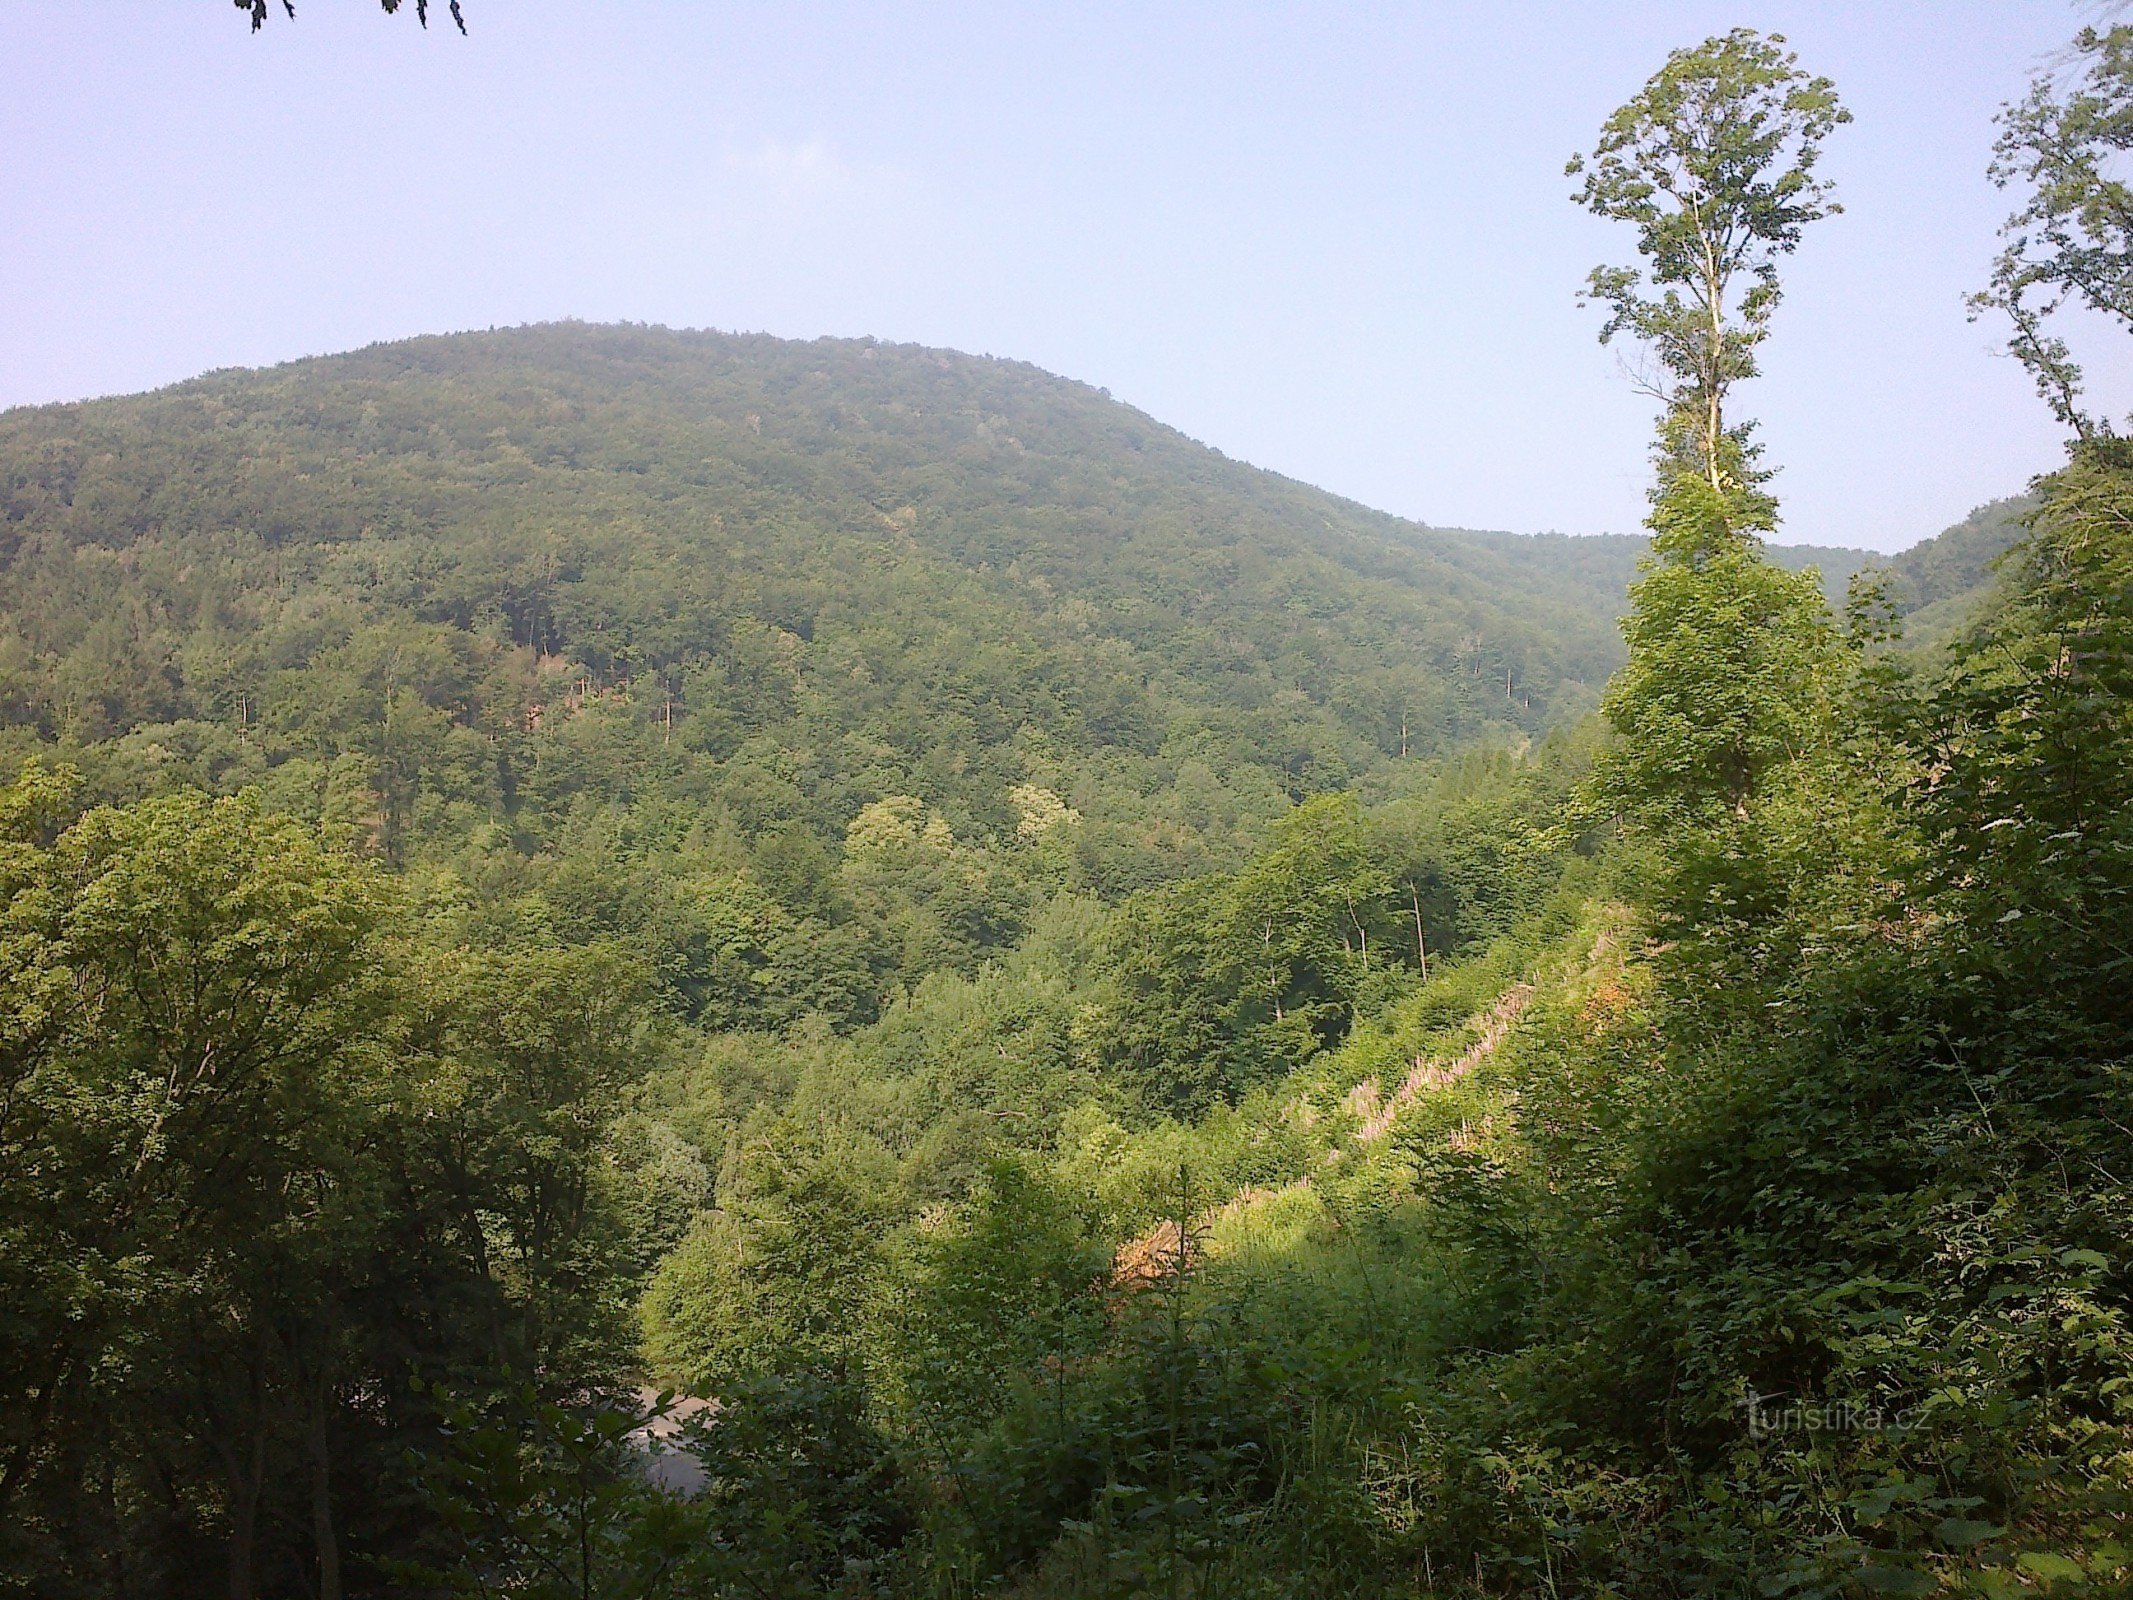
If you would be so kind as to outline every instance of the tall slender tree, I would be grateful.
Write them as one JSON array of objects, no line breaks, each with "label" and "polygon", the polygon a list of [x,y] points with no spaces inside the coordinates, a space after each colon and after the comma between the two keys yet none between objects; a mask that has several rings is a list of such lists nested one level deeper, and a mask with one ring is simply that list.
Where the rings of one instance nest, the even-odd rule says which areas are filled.
[{"label": "tall slender tree", "polygon": [[1690,473],[1703,480],[1713,513],[1729,527],[1768,528],[1771,508],[1755,487],[1751,425],[1729,422],[1724,405],[1733,384],[1756,374],[1755,358],[1781,296],[1776,263],[1797,248],[1804,226],[1838,211],[1829,182],[1816,173],[1824,142],[1835,127],[1850,120],[1829,80],[1802,72],[1781,38],[1739,29],[1673,53],[1640,92],[1607,119],[1591,156],[1575,156],[1565,171],[1584,180],[1574,199],[1598,216],[1633,224],[1646,267],[1596,267],[1584,292],[1612,309],[1601,342],[1627,334],[1645,346],[1644,386],[1665,404],[1661,428],[1662,488]]},{"label": "tall slender tree", "polygon": [[1806,225],[1839,209],[1818,165],[1826,137],[1849,117],[1829,80],[1804,73],[1781,39],[1739,29],[1674,53],[1638,94],[1607,120],[1593,154],[1569,163],[1585,182],[1574,198],[1597,215],[1634,225],[1645,268],[1596,268],[1585,292],[1613,308],[1600,339],[1632,336],[1646,353],[1645,388],[1662,402],[1650,518],[1655,545],[1624,627],[1630,655],[1603,703],[1619,740],[1596,774],[1594,794],[1665,839],[1674,893],[1661,898],[1680,915],[1738,914],[1753,894],[1751,806],[1772,769],[1797,757],[1810,741],[1835,640],[1817,575],[1784,573],[1762,555],[1759,536],[1777,525],[1749,423],[1727,411],[1732,386],[1752,375],[1781,293],[1777,263],[1796,249]]}]

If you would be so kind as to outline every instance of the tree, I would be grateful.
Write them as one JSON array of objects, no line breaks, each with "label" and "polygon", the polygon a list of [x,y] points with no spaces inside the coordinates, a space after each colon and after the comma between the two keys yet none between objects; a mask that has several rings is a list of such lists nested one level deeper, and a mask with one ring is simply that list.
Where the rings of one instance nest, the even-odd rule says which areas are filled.
[{"label": "tree", "polygon": [[1373,904],[1391,891],[1390,879],[1370,855],[1363,832],[1360,807],[1352,795],[1323,795],[1307,800],[1273,824],[1272,840],[1229,885],[1222,935],[1277,1026],[1295,1009],[1310,1018],[1323,1006],[1344,1022],[1346,997],[1370,960],[1369,923]]},{"label": "tree", "polygon": [[[360,1199],[360,1154],[379,1122],[378,987],[366,959],[384,895],[372,873],[322,852],[293,824],[263,816],[249,800],[180,795],[127,810],[92,810],[41,850],[34,841],[58,811],[54,785],[34,769],[0,800],[8,894],[0,929],[11,977],[0,1005],[6,1084],[0,1116],[0,1277],[10,1307],[1,1341],[0,1503],[32,1487],[64,1494],[118,1418],[167,1480],[198,1463],[225,1539],[229,1593],[242,1600],[254,1591],[260,1507],[279,1437],[305,1433],[303,1414],[336,1368],[336,1288],[362,1269],[372,1208]],[[337,1551],[322,1455],[314,1523],[322,1592],[337,1591]]]},{"label": "tree", "polygon": [[997,1417],[1016,1395],[1018,1384],[1063,1381],[1069,1359],[1084,1357],[1102,1325],[1101,1296],[1113,1254],[1091,1220],[1092,1204],[1028,1156],[996,1157],[969,1201],[919,1230],[897,1283],[896,1356],[905,1401],[929,1443],[937,1446]]},{"label": "tree", "polygon": [[609,948],[594,946],[506,955],[451,952],[426,965],[426,1006],[411,1029],[435,1076],[422,1160],[457,1215],[458,1235],[493,1293],[511,1308],[512,1336],[499,1325],[489,1359],[566,1392],[598,1378],[625,1338],[619,1281],[626,1268],[627,1234],[602,1153],[608,1129],[628,1088],[643,1071],[643,974]]},{"label": "tree", "polygon": [[477,1388],[502,1381],[506,1365],[552,1392],[597,1393],[616,1377],[623,1245],[604,1144],[617,1101],[637,1068],[642,982],[603,949],[511,957],[419,952],[385,934],[398,899],[377,867],[325,848],[306,825],[265,812],[254,793],[218,800],[192,791],[65,820],[69,779],[33,764],[0,794],[0,1585],[36,1593],[172,1592],[155,1575],[223,1568],[232,1597],[303,1587],[327,1600],[343,1594],[344,1546],[363,1562],[426,1537],[392,1483],[411,1443],[435,1430],[435,1402],[408,1389],[411,1373]]},{"label": "tree", "polygon": [[856,1382],[866,1367],[868,1318],[880,1292],[883,1236],[893,1219],[884,1151],[836,1130],[783,1122],[743,1153],[723,1208],[700,1216],[694,1229],[657,1271],[642,1300],[647,1352],[655,1368],[708,1397],[759,1379],[779,1380],[810,1372]]},{"label": "tree", "polygon": [[[1653,558],[1634,589],[1625,629],[1631,659],[1610,685],[1603,707],[1622,742],[1600,764],[1593,793],[1673,839],[1676,885],[1729,896],[1740,874],[1707,870],[1755,843],[1740,830],[1768,772],[1802,753],[1814,731],[1819,682],[1832,662],[1833,636],[1816,574],[1786,574],[1763,558],[1758,535],[1777,521],[1745,422],[1729,422],[1724,403],[1732,384],[1751,375],[1780,293],[1776,262],[1796,248],[1805,225],[1837,210],[1829,185],[1814,174],[1825,137],[1848,117],[1828,80],[1805,75],[1780,39],[1739,30],[1675,53],[1640,93],[1607,121],[1593,157],[1569,164],[1587,179],[1577,199],[1597,214],[1634,224],[1656,294],[1634,268],[1596,269],[1587,293],[1614,306],[1602,342],[1626,331],[1645,342],[1658,366],[1652,389],[1663,401],[1652,504]],[[1699,829],[1712,849],[1695,848],[1686,836]]]},{"label": "tree", "polygon": [[1121,981],[1111,1019],[1109,1051],[1144,1096],[1179,1110],[1203,1111],[1217,1097],[1234,1100],[1330,1043],[1346,1024],[1357,985],[1373,965],[1390,966],[1417,949],[1413,936],[1393,937],[1392,881],[1372,855],[1354,796],[1315,795],[1276,821],[1267,844],[1233,877],[1193,879],[1134,897],[1113,926],[1108,945]]},{"label": "tree", "polygon": [[1819,685],[1837,641],[1815,575],[1784,572],[1747,544],[1720,548],[1700,563],[1660,559],[1632,589],[1633,608],[1623,624],[1630,658],[1606,691],[1602,707],[1627,748],[1603,759],[1602,766],[1616,806],[1660,827],[1695,826],[1725,815],[1742,819],[1772,770],[1801,754],[1814,737]]},{"label": "tree", "polygon": [[2069,466],[2041,482],[2046,496],[2027,539],[2006,557],[2006,600],[1954,649],[1950,671],[1927,704],[1924,756],[1912,795],[1942,913],[1968,930],[1978,961],[2027,1008],[2049,1001],[2088,1017],[2122,1045],[2133,1019],[2125,978],[2133,959],[2126,937],[2133,906],[2133,484],[2123,442],[2083,442]]},{"label": "tree", "polygon": [[2133,24],[2082,28],[2072,43],[2070,82],[2040,74],[2021,103],[2002,107],[1990,175],[2001,188],[2025,184],[2029,194],[2006,222],[1988,288],[1970,298],[1973,315],[1998,309],[2013,323],[2008,347],[2030,372],[2052,413],[2075,434],[2066,468],[2038,480],[2028,536],[2004,555],[2003,601],[1956,644],[1948,673],[1927,707],[1926,758],[1911,798],[1928,835],[1939,888],[1972,929],[1976,947],[2029,1006],[2053,990],[2080,994],[2083,1012],[2124,1028],[2125,908],[2133,889],[2126,818],[2133,795],[2133,665],[2133,448],[2081,403],[2083,371],[2047,319],[2071,305],[2133,331],[2133,186],[2116,174],[2133,142]]},{"label": "tree", "polygon": [[[264,25],[269,13],[269,0],[232,0],[235,7],[250,16],[252,32],[257,33]],[[452,19],[464,37],[467,31],[462,9],[462,0],[447,0],[447,6]],[[415,10],[422,27],[427,28],[429,0],[415,0]],[[401,8],[404,0],[380,0],[382,10],[388,14],[396,14]],[[292,21],[296,16],[295,0],[280,0],[287,16]]]},{"label": "tree", "polygon": [[2133,25],[2121,24],[2105,29],[2083,28],[2073,42],[2074,57],[2084,68],[2063,94],[2050,73],[2036,78],[2023,102],[2003,107],[1989,176],[2002,188],[2027,184],[2029,196],[2006,221],[1988,288],[1970,298],[1973,316],[1996,309],[2013,323],[2010,349],[2029,371],[2054,415],[2084,439],[2110,435],[2109,422],[2089,415],[2080,403],[2083,374],[2064,339],[2046,329],[2049,318],[2071,304],[2126,324],[2133,323],[2133,186],[2112,172],[2133,145]]},{"label": "tree", "polygon": [[1651,284],[1637,268],[1596,267],[1585,293],[1613,308],[1601,341],[1626,333],[1645,343],[1655,364],[1645,384],[1666,405],[1661,427],[1661,458],[1675,471],[1700,475],[1731,525],[1768,526],[1764,501],[1746,492],[1755,481],[1747,426],[1728,426],[1723,403],[1733,383],[1756,374],[1755,356],[1780,298],[1776,261],[1796,248],[1804,225],[1840,210],[1816,167],[1828,133],[1850,119],[1829,80],[1800,72],[1782,37],[1739,29],[1674,53],[1638,94],[1609,118],[1591,157],[1573,157],[1565,172],[1585,179],[1575,199],[1597,215],[1635,225]]}]

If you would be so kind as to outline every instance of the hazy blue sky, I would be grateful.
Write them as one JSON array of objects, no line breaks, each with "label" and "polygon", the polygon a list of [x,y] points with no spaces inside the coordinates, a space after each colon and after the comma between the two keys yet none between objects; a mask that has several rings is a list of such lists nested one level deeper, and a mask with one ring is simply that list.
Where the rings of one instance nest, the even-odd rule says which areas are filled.
[{"label": "hazy blue sky", "polygon": [[1019,357],[1096,384],[1231,454],[1431,523],[1585,532],[1632,529],[1641,515],[1648,414],[1572,297],[1591,265],[1630,254],[1630,239],[1569,205],[1562,164],[1674,46],[1740,23],[1782,31],[1857,111],[1828,158],[1849,212],[1815,229],[1795,265],[1764,378],[1752,388],[1795,540],[1901,547],[2054,461],[2056,431],[1987,330],[1966,323],[1960,299],[1982,280],[2005,199],[1984,182],[1992,113],[2081,19],[2054,0],[1501,4],[744,4],[691,0],[466,0],[472,37],[382,16],[373,0],[308,0],[254,38],[226,0],[9,0],[0,30],[0,404],[81,397],[423,332],[572,316],[914,341]]}]

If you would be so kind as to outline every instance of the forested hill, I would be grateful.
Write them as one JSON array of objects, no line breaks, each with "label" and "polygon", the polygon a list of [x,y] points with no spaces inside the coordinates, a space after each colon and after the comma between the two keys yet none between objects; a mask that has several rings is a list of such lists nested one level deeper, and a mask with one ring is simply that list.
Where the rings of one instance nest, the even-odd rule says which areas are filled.
[{"label": "forested hill", "polygon": [[[1157,749],[1186,731],[1235,744],[1310,787],[1400,752],[1429,751],[1488,730],[1536,730],[1587,704],[1613,663],[1627,549],[1426,530],[1227,459],[1094,390],[1016,363],[876,344],[563,325],[411,341],[264,371],[223,372],[147,396],[19,411],[0,419],[9,716],[91,736],[181,717],[234,725],[242,700],[269,723],[312,716],[284,671],[345,650],[368,623],[419,619],[444,651],[520,650],[520,682],[488,682],[477,715],[522,715],[538,657],[597,691],[670,679],[693,739],[728,744],[778,715],[762,702],[766,674],[815,701],[814,712],[893,747],[865,759],[905,767],[928,745],[973,753],[1017,734],[1068,750]],[[466,710],[459,685],[429,679],[405,636],[398,682],[430,702]]]},{"label": "forested hill", "polygon": [[[1338,785],[1389,759],[1546,729],[1586,709],[1621,653],[1615,624],[1645,541],[1427,529],[1226,458],[1089,387],[1016,363],[905,346],[567,324],[408,341],[266,370],[222,372],[152,394],[0,414],[0,721],[86,742],[178,723],[203,778],[222,760],[210,728],[320,726],[316,688],[343,666],[376,673],[458,722],[502,733],[563,690],[630,698],[714,751],[793,717],[801,687],[812,722],[866,733],[870,765],[909,774],[930,746],[957,756],[1018,739],[1066,753],[1179,746],[1269,770],[1291,794]],[[1819,560],[1838,589],[1863,553],[1799,549],[1780,561]],[[999,790],[950,784],[970,814],[1000,813]]]},{"label": "forested hill", "polygon": [[[1024,907],[1055,888],[1104,898],[1240,863],[1294,801],[1348,787],[1385,799],[1428,781],[1432,761],[1478,742],[1509,746],[1578,719],[1622,654],[1616,618],[1645,542],[1427,529],[1228,459],[1095,390],[1021,364],[903,346],[567,324],[409,341],[267,370],[222,372],[152,394],[0,415],[0,763],[46,749],[82,772],[85,799],[259,786],[267,803],[383,856],[476,885],[489,913],[570,941],[641,937],[688,1015],[712,1024],[768,1024],[809,1011],[862,1019],[897,985],[1013,943]],[[693,916],[745,929],[747,981],[713,980],[704,957],[664,949],[688,920],[668,901],[687,879]],[[883,831],[930,840],[925,892],[889,885],[870,915],[862,859]],[[1834,579],[1858,553],[1819,552]]]},{"label": "forested hill", "polygon": [[1925,540],[1889,560],[1894,600],[1904,614],[1906,637],[1916,645],[1930,646],[1945,642],[1985,607],[1997,583],[1996,562],[2024,533],[2025,520],[2037,505],[2031,496],[2018,496],[1988,503],[1932,539]]}]

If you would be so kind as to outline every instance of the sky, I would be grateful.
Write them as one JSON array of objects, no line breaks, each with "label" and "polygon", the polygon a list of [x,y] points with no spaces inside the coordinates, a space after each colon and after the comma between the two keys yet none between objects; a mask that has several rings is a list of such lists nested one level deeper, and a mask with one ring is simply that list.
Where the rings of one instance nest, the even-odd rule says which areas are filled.
[{"label": "sky", "polygon": [[1813,228],[1793,261],[1762,377],[1741,392],[1778,474],[1787,541],[1902,549],[2060,460],[2059,429],[1962,297],[1984,281],[2008,198],[1985,180],[1994,112],[2060,49],[2084,15],[2060,0],[1406,4],[769,0],[464,0],[470,36],[359,0],[305,0],[254,35],[227,0],[6,0],[0,53],[0,406],[82,398],[418,334],[564,318],[880,338],[1014,357],[1087,382],[1232,455],[1435,526],[1631,532],[1642,518],[1652,413],[1574,296],[1593,265],[1632,259],[1629,231],[1578,211],[1562,166],[1674,48],[1740,24],[1780,32],[1855,111],[1825,158],[1847,210]]}]

